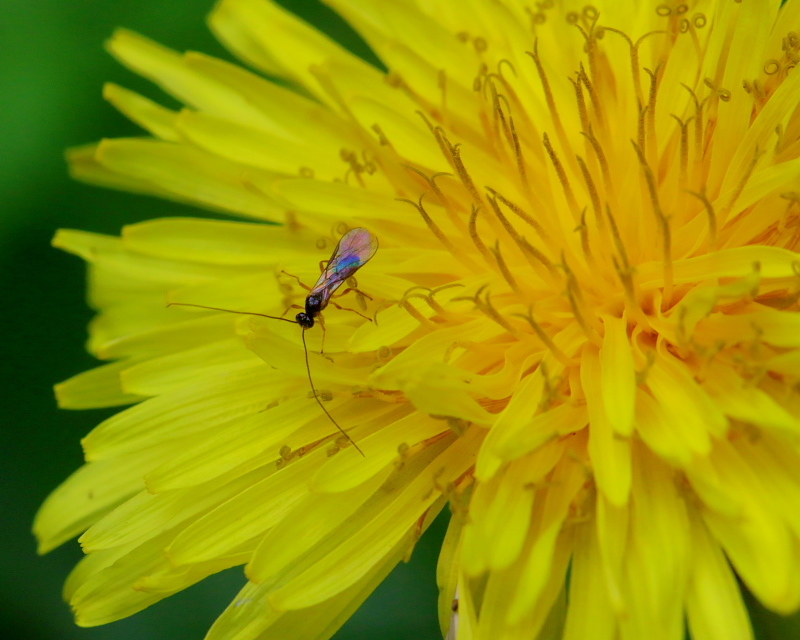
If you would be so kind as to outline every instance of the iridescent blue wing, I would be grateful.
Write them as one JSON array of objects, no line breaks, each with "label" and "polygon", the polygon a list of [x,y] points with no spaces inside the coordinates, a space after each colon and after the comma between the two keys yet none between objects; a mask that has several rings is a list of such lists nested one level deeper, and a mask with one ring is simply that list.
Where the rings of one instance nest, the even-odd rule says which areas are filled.
[{"label": "iridescent blue wing", "polygon": [[368,261],[373,257],[378,247],[378,239],[365,228],[354,228],[343,235],[332,254],[328,264],[310,293],[323,294],[325,301],[335,292],[338,287]]}]

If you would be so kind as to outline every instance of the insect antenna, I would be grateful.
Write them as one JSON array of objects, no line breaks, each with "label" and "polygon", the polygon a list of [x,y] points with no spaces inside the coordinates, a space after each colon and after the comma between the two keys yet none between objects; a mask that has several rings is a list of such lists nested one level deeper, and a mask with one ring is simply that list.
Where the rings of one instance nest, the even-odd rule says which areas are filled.
[{"label": "insect antenna", "polygon": [[331,421],[364,458],[366,456],[362,450],[351,437],[338,423],[329,412],[320,399],[317,392],[311,376],[308,351],[305,334],[306,332],[304,328],[302,331],[302,340],[304,349],[305,361],[308,379],[315,399],[324,412]]},{"label": "insect antenna", "polygon": [[243,315],[252,315],[289,322],[294,324],[298,324],[295,320],[291,320],[283,317],[273,316],[261,313],[242,311],[232,310],[196,304],[171,302],[166,305],[169,306],[185,306],[211,310],[219,311]]},{"label": "insect antenna", "polygon": [[[329,419],[356,449],[364,458],[365,456],[363,451],[331,415],[320,399],[318,395],[311,375],[308,351],[304,328],[302,331],[302,337],[307,375],[315,400]],[[298,324],[296,321],[281,317],[259,313],[233,310],[197,304],[172,302],[167,304],[167,306],[186,306],[210,310],[220,311],[242,315],[250,315],[285,321],[294,324]]]}]

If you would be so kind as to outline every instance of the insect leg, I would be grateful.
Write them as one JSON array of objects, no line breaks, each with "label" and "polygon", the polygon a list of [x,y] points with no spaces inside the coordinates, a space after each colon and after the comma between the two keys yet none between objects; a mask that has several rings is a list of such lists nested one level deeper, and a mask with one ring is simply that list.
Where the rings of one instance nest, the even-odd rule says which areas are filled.
[{"label": "insect leg", "polygon": [[319,262],[319,266],[320,272],[324,272],[326,267],[330,262],[330,260],[322,260]]},{"label": "insect leg", "polygon": [[309,291],[311,291],[311,287],[310,287],[302,282],[298,276],[289,273],[284,270],[280,272],[297,280],[298,284],[303,288]]},{"label": "insect leg", "polygon": [[341,310],[345,310],[350,311],[368,320],[373,321],[373,319],[363,314],[356,310],[349,308],[343,307],[335,302],[336,301],[331,300],[330,303],[338,309]]},{"label": "insect leg", "polygon": [[290,310],[294,308],[303,310],[304,308],[303,306],[296,304],[292,304],[283,312],[282,317],[286,315]]},{"label": "insect leg", "polygon": [[323,316],[320,314],[316,316],[316,318],[322,330],[322,336],[320,354],[324,356],[324,345],[326,333],[326,330]]},{"label": "insect leg", "polygon": [[349,287],[334,297],[342,297],[348,293],[353,291],[362,296],[370,300],[374,299],[369,295],[357,288]]}]

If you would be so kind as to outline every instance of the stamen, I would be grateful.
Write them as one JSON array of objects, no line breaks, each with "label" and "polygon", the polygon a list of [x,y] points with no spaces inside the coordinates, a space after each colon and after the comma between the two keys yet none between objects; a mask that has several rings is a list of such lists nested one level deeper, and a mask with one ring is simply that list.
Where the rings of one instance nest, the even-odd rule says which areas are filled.
[{"label": "stamen", "polygon": [[582,329],[589,340],[598,346],[602,346],[602,341],[599,336],[598,332],[592,329],[587,321],[587,316],[583,310],[583,300],[581,291],[578,285],[576,277],[569,267],[565,258],[562,254],[562,266],[567,276],[567,286],[566,293],[576,321]]},{"label": "stamen", "polygon": [[582,211],[580,225],[575,230],[580,233],[581,241],[581,246],[585,256],[590,264],[594,262],[589,242],[588,229],[586,223],[586,206]]},{"label": "stamen", "polygon": [[451,288],[464,287],[463,283],[448,283],[450,284],[443,285],[429,291],[429,293],[426,297],[426,301],[433,310],[439,315],[443,317],[448,314],[447,310],[435,300],[435,295],[440,292]]},{"label": "stamen", "polygon": [[473,206],[469,221],[469,233],[473,242],[488,264],[493,264],[489,250],[483,242],[477,230],[477,215],[481,207],[473,205]]},{"label": "stamen", "polygon": [[578,221],[578,205],[573,193],[566,174],[562,165],[550,142],[548,135],[544,132],[543,137],[543,142],[551,161],[555,169],[565,195],[569,206],[575,220]]},{"label": "stamen", "polygon": [[630,37],[624,32],[615,28],[606,26],[605,29],[611,32],[619,35],[625,39],[629,46],[631,61],[631,68],[633,79],[634,88],[636,92],[637,98],[641,103],[642,99],[642,95],[640,83],[638,52],[638,48]]},{"label": "stamen", "polygon": [[591,129],[589,131],[581,132],[591,144],[601,169],[604,185],[607,193],[613,193],[611,177],[607,160],[601,145]]},{"label": "stamen", "polygon": [[348,164],[349,168],[345,174],[344,181],[346,185],[348,182],[348,178],[351,173],[355,175],[361,187],[364,188],[365,184],[361,174],[364,170],[364,167],[358,161],[358,157],[356,153],[343,147],[340,151],[340,157],[344,162]]},{"label": "stamen", "polygon": [[574,90],[580,119],[582,124],[583,130],[587,130],[591,127],[589,120],[585,102],[583,95],[582,85],[580,80],[573,80],[572,78],[568,78],[572,85]]},{"label": "stamen", "polygon": [[[493,193],[493,197],[487,198],[495,214],[507,232],[515,242],[530,265],[545,281],[553,282],[554,278],[554,268],[551,262],[539,251],[530,245],[528,241],[520,235],[500,209],[497,203],[498,193],[488,187],[487,189]],[[545,271],[541,270],[541,266],[545,266]],[[499,265],[502,271],[504,265]]]},{"label": "stamen", "polygon": [[628,258],[626,249],[623,242],[615,219],[608,204],[606,206],[606,212],[609,222],[613,240],[616,248],[626,272],[633,272]]},{"label": "stamen", "polygon": [[750,178],[761,156],[761,153],[757,146],[750,162],[732,195],[729,202],[719,214],[719,220],[723,225],[731,212],[741,194]]},{"label": "stamen", "polygon": [[446,172],[439,172],[429,176],[424,172],[408,164],[402,164],[400,165],[423,178],[433,192],[437,197],[445,209],[450,220],[457,229],[463,234],[467,235],[467,229],[463,219],[459,216],[453,208],[449,200],[438,186],[435,181],[437,177],[446,176],[453,176],[453,174]]},{"label": "stamen", "polygon": [[697,192],[687,190],[687,192],[700,200],[704,206],[707,212],[709,228],[709,248],[714,251],[717,247],[717,218],[712,204],[707,197],[704,190]]},{"label": "stamen", "polygon": [[510,118],[511,109],[510,104],[506,96],[498,92],[493,81],[497,74],[488,74],[486,80],[483,93],[485,98],[485,88],[489,86],[492,93],[492,111],[494,118],[495,136],[500,128],[498,121],[502,127],[504,136],[508,141],[511,138],[507,120],[502,108],[504,103]]},{"label": "stamen", "polygon": [[550,337],[533,317],[533,306],[531,305],[528,310],[527,314],[511,314],[512,316],[519,317],[527,321],[531,326],[537,336],[544,345],[564,367],[570,367],[572,363],[571,361],[562,350],[558,348]]},{"label": "stamen", "polygon": [[500,251],[499,240],[497,240],[492,251],[496,259],[497,263],[504,278],[515,293],[521,294],[521,291],[515,279],[509,269]]},{"label": "stamen", "polygon": [[[585,49],[589,62],[590,69],[594,77],[597,77],[596,62],[596,53],[595,49],[596,39],[594,29],[599,13],[588,21],[584,19],[585,28],[579,24],[577,18],[573,21],[569,19],[568,13],[568,22],[576,27],[584,38],[585,42]],[[585,11],[582,17],[586,18],[589,17]]]},{"label": "stamen", "polygon": [[640,101],[638,104],[637,133],[637,142],[639,147],[643,149],[645,148],[646,141],[645,124],[645,117],[647,110],[647,106],[643,106]]},{"label": "stamen", "polygon": [[442,191],[435,183],[434,179],[440,175],[454,175],[447,173],[439,173],[429,176],[424,172],[411,165],[404,163],[400,165],[421,177],[428,185],[440,201],[444,203],[446,199]]},{"label": "stamen", "polygon": [[425,194],[423,193],[420,197],[418,203],[408,199],[400,198],[396,198],[397,201],[409,203],[416,208],[426,223],[433,234],[452,255],[471,271],[478,273],[482,270],[475,262],[453,244],[447,236],[432,219],[422,205],[422,201]]},{"label": "stamen", "polygon": [[647,124],[648,148],[649,154],[651,158],[656,158],[657,146],[655,123],[656,104],[658,85],[658,76],[662,67],[662,63],[660,62],[654,72],[647,68],[644,68],[650,79],[647,113]]},{"label": "stamen", "polygon": [[532,227],[543,240],[547,240],[548,236],[541,224],[537,221],[520,207],[506,198],[499,192],[487,186],[486,189],[498,200],[504,204],[521,219]]},{"label": "stamen", "polygon": [[441,110],[434,104],[420,94],[410,85],[406,81],[399,73],[392,71],[385,78],[386,83],[393,88],[398,88],[404,92],[412,101],[420,106],[424,111],[428,113],[436,120],[441,122],[443,119]]},{"label": "stamen", "polygon": [[688,125],[691,120],[691,118],[685,122],[674,114],[670,114],[677,122],[680,128],[680,141],[679,145],[680,169],[680,184],[684,187],[686,186],[688,174]]},{"label": "stamen", "polygon": [[417,110],[416,112],[423,120],[428,127],[430,132],[436,140],[442,154],[451,166],[455,168],[451,154],[449,150],[449,144],[445,144],[445,138],[443,130],[439,127],[434,127],[426,115],[423,111]]},{"label": "stamen", "polygon": [[371,128],[375,132],[378,137],[379,144],[382,146],[386,146],[393,149],[393,147],[381,128],[378,124],[373,124]]},{"label": "stamen", "polygon": [[694,161],[695,165],[699,165],[702,161],[703,153],[703,103],[701,103],[693,89],[684,83],[680,83],[689,93],[695,105],[695,112],[694,119],[695,125],[694,148]]},{"label": "stamen", "polygon": [[671,234],[667,218],[664,214],[659,201],[655,178],[640,146],[633,142],[636,153],[641,165],[647,184],[652,206],[662,233],[664,272],[664,294],[662,302],[662,312],[671,306],[671,302],[673,283],[673,269],[671,251]]},{"label": "stamen", "polygon": [[790,212],[796,205],[800,204],[800,193],[796,192],[787,192],[779,194],[781,198],[787,200],[787,205],[781,217],[778,222],[778,232],[782,233],[787,226]]},{"label": "stamen", "polygon": [[595,90],[594,85],[585,70],[582,61],[580,64],[580,70],[578,74],[578,79],[583,82],[589,94],[598,122],[602,125],[604,122],[604,112],[602,108],[602,104],[599,99]]},{"label": "stamen", "polygon": [[651,31],[643,35],[634,42],[627,34],[620,30],[610,27],[604,27],[604,29],[610,31],[619,35],[625,39],[629,45],[631,58],[631,67],[636,94],[639,101],[643,103],[643,93],[641,88],[639,66],[639,46],[645,39],[653,35],[667,33],[666,31],[660,30]]},{"label": "stamen", "polygon": [[509,323],[503,317],[494,307],[491,302],[491,294],[487,291],[485,301],[481,301],[479,295],[480,297],[481,289],[475,296],[476,305],[485,315],[502,327],[511,335],[520,340],[524,340],[524,336]]},{"label": "stamen", "polygon": [[530,257],[538,261],[546,268],[552,279],[556,279],[558,275],[558,271],[552,261],[549,259],[540,251],[535,247],[523,236],[520,236],[519,243],[520,247],[526,255],[526,257]]},{"label": "stamen", "polygon": [[[450,149],[458,176],[473,198],[475,204],[478,205],[482,204],[481,198],[473,182],[471,177],[464,164],[460,156],[460,144],[450,145]],[[449,142],[445,138],[445,143],[449,144]]]},{"label": "stamen", "polygon": [[514,122],[514,119],[510,117],[509,122],[514,152],[518,170],[522,184],[528,193],[530,190],[530,186],[527,179],[526,172],[525,163],[519,139]]},{"label": "stamen", "polygon": [[605,227],[602,215],[600,198],[592,177],[582,157],[576,156],[580,168],[589,193],[595,215],[596,223],[601,230]]},{"label": "stamen", "polygon": [[[405,303],[411,298],[416,298],[420,299],[424,301],[435,311],[441,310],[444,311],[444,309],[437,303],[432,304],[432,299],[430,295],[426,295],[421,293],[412,293],[410,294],[406,293],[403,298]],[[428,318],[428,324],[430,321]]]},{"label": "stamen", "polygon": [[503,85],[504,93],[517,108],[517,113],[520,114],[530,128],[532,125],[526,105],[522,103],[517,93],[512,85],[505,77],[503,73],[503,64],[505,63],[511,70],[515,78],[518,77],[515,67],[508,59],[504,58],[497,63],[497,72],[489,74],[489,76],[497,79]]},{"label": "stamen", "polygon": [[558,137],[565,149],[568,148],[566,135],[558,113],[552,91],[538,52],[538,38],[534,43],[534,51],[525,51],[534,61],[544,92],[547,105]]},{"label": "stamen", "polygon": [[408,297],[404,296],[397,304],[423,326],[428,327],[432,327],[432,322],[418,311],[407,299],[409,297],[414,297],[413,295]]}]

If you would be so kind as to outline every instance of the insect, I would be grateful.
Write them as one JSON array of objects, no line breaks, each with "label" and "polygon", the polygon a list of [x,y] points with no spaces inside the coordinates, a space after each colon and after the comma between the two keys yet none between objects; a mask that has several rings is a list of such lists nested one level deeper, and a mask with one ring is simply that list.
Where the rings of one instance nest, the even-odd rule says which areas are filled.
[{"label": "insect", "polygon": [[[308,378],[314,397],[325,414],[338,429],[354,446],[363,457],[364,453],[332,416],[319,398],[311,375],[305,331],[313,327],[318,320],[323,330],[323,345],[324,343],[324,323],[321,313],[330,303],[340,309],[353,310],[342,307],[332,300],[333,294],[365,264],[374,256],[378,247],[378,239],[366,229],[359,227],[349,231],[342,236],[328,261],[320,263],[321,273],[315,285],[309,289],[296,276],[292,276],[304,287],[309,290],[304,307],[293,305],[289,308],[300,308],[304,310],[297,313],[294,320],[282,317],[253,312],[239,311],[188,303],[171,303],[167,306],[187,306],[245,315],[253,315],[298,324],[302,329],[302,339]],[[354,286],[344,291],[342,295],[351,290],[368,297]]]}]

